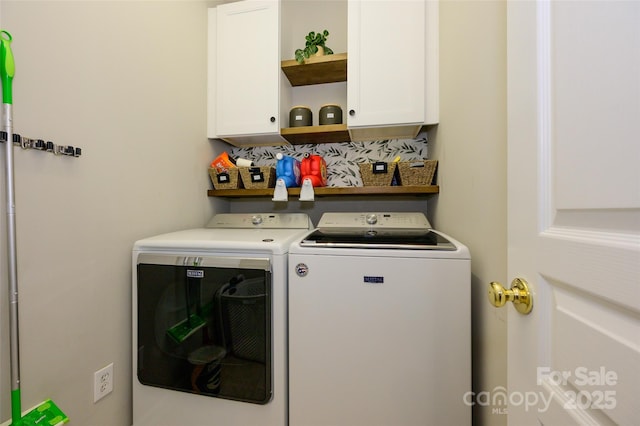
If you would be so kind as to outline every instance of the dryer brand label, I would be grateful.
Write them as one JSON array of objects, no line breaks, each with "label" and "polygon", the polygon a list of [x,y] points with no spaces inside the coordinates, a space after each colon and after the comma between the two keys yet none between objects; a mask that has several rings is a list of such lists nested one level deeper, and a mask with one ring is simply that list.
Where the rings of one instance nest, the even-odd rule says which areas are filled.
[{"label": "dryer brand label", "polygon": [[308,273],[308,267],[307,265],[303,263],[300,263],[295,266],[295,268],[296,274],[300,277],[305,277]]},{"label": "dryer brand label", "polygon": [[375,284],[380,284],[384,283],[384,277],[380,276],[365,276],[363,277],[364,283]]},{"label": "dryer brand label", "polygon": [[204,278],[204,270],[195,270],[187,269],[187,271],[186,276],[189,278]]}]

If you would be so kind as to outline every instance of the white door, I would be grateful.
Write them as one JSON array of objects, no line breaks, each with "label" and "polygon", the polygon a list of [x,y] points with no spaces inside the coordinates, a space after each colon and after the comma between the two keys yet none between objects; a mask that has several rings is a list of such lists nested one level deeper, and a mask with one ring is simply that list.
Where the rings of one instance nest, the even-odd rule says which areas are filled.
[{"label": "white door", "polygon": [[262,0],[258,1],[246,1],[224,4],[217,7],[216,95],[216,132],[219,137],[238,135],[280,133],[279,112],[280,52],[279,45],[279,5],[277,1]]},{"label": "white door", "polygon": [[508,116],[509,278],[522,277],[529,282],[533,295],[533,311],[524,316],[508,305],[508,419],[510,425],[613,425],[637,425],[640,418],[640,106],[640,1],[513,1],[508,3]]}]

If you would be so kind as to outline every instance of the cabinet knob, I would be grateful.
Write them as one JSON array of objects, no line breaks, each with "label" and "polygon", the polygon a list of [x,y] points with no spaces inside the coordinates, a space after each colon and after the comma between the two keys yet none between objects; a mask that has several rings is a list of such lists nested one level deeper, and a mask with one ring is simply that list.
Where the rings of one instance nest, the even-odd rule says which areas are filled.
[{"label": "cabinet knob", "polygon": [[270,122],[273,123],[277,120],[276,119],[273,115],[271,118],[270,116]]},{"label": "cabinet knob", "polygon": [[355,114],[355,110],[351,109],[350,111],[349,109],[349,114],[350,116],[354,116]]}]

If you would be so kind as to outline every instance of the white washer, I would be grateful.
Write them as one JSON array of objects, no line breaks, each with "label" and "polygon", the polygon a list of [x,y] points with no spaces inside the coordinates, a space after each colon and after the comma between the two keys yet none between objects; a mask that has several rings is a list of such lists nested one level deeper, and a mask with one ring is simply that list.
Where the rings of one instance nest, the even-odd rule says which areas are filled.
[{"label": "white washer", "polygon": [[291,243],[313,228],[307,214],[218,214],[204,228],[179,231],[137,241],[133,249],[133,426],[222,425],[228,426],[265,425],[287,425],[287,332],[286,328],[287,298],[287,253]]},{"label": "white washer", "polygon": [[289,255],[289,408],[291,426],[362,426],[471,425],[471,406],[465,403],[465,394],[471,390],[471,358],[470,253],[462,243],[432,229],[423,213],[325,213],[314,231],[292,245]]}]

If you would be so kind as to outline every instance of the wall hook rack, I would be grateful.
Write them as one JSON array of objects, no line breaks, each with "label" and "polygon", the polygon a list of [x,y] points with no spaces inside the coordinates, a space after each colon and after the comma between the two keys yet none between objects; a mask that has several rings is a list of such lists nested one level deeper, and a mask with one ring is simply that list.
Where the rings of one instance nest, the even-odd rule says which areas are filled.
[{"label": "wall hook rack", "polygon": [[[56,155],[61,155],[79,157],[82,152],[81,148],[77,147],[61,145],[57,145],[50,141],[45,141],[41,139],[32,139],[13,133],[13,144],[19,146],[23,149],[35,149],[41,151],[50,152]],[[0,142],[7,142],[7,132],[3,131],[0,131]]]}]

